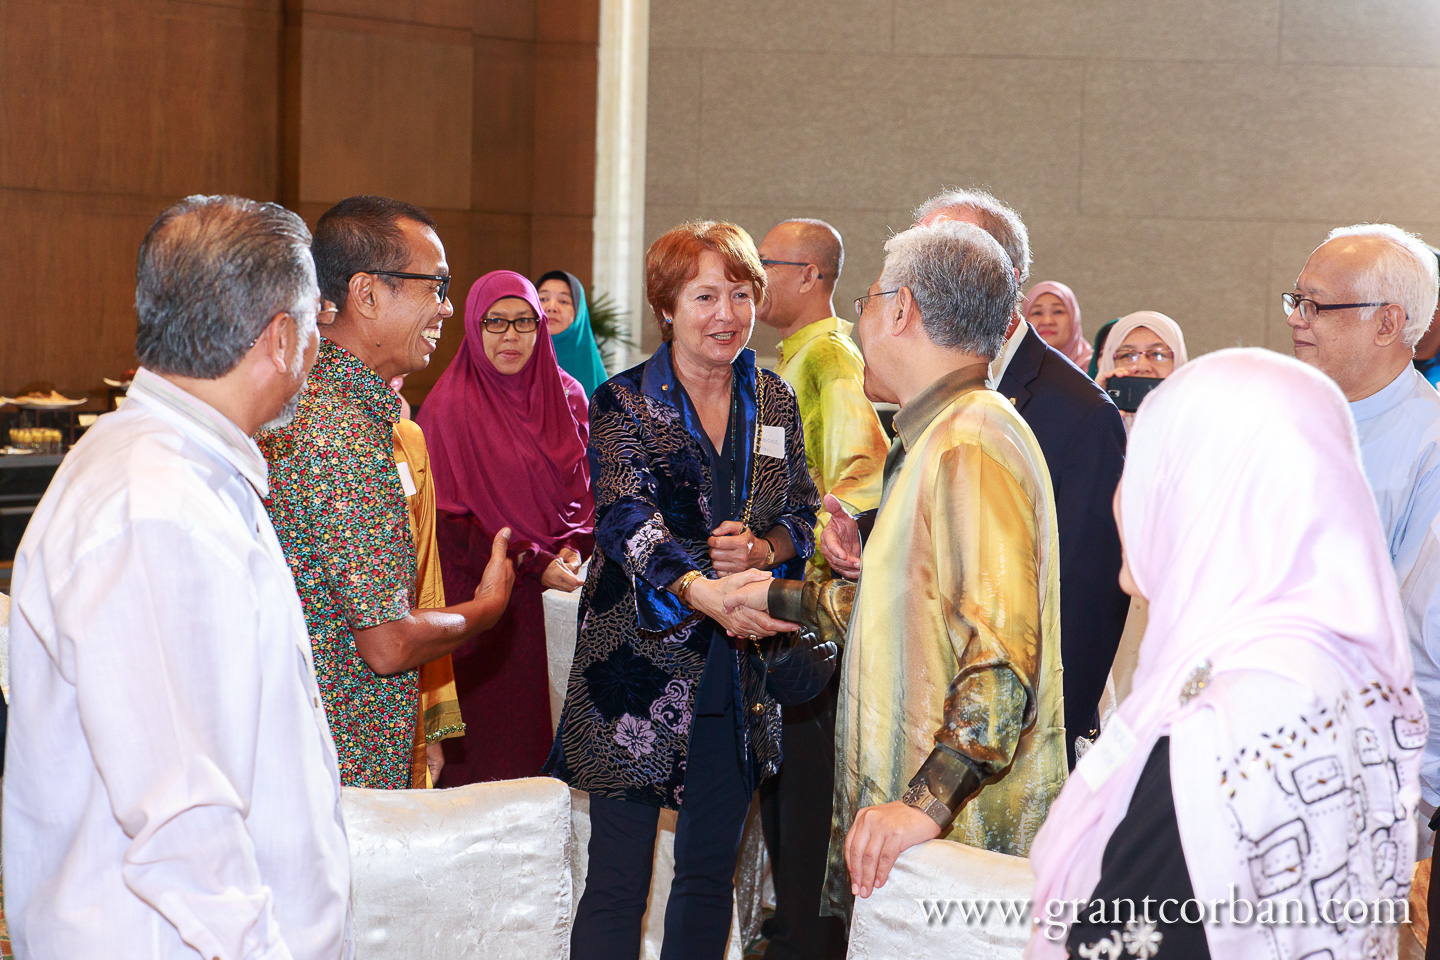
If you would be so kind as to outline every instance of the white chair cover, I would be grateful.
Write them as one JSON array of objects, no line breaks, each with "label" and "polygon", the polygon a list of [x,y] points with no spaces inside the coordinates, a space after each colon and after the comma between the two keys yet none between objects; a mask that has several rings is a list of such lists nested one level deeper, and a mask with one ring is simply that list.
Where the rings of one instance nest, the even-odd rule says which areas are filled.
[{"label": "white chair cover", "polygon": [[354,918],[358,960],[558,960],[569,956],[569,934],[573,913],[570,789],[549,777],[470,785],[453,789],[396,791],[344,788],[342,804],[352,855]]},{"label": "white chair cover", "polygon": [[[865,899],[856,901],[851,927],[848,958],[856,960],[1020,960],[1032,928],[1029,909],[1034,880],[1027,860],[944,840],[933,840],[907,850],[897,861],[884,887]],[[982,919],[977,921],[969,906],[989,901]],[[1009,921],[996,905],[999,900],[1014,904]]]},{"label": "white chair cover", "polygon": [[557,727],[567,691],[569,675],[573,661],[578,629],[577,622],[580,590],[569,593],[551,589],[544,592],[542,598],[547,646],[548,672],[552,721],[552,731]]}]

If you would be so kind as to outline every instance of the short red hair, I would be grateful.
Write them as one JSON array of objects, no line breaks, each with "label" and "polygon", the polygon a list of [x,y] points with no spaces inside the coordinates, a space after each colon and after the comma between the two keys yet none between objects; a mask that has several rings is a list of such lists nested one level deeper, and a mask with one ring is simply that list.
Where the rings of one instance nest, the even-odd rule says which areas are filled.
[{"label": "short red hair", "polygon": [[684,285],[697,277],[701,254],[706,250],[716,252],[723,261],[727,278],[733,282],[749,282],[752,286],[757,304],[764,299],[767,279],[752,237],[741,226],[725,221],[696,220],[685,222],[667,232],[651,244],[645,257],[645,282],[646,296],[660,329],[662,340],[669,343],[673,336],[672,326],[665,318],[673,313]]}]

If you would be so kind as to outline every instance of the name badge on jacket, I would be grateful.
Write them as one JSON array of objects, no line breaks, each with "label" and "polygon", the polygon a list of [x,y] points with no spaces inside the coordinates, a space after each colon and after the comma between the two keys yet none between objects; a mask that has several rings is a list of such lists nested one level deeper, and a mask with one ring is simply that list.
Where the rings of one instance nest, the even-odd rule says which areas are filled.
[{"label": "name badge on jacket", "polygon": [[785,459],[785,428],[780,426],[761,425],[761,430],[758,451],[761,455],[779,459]]}]

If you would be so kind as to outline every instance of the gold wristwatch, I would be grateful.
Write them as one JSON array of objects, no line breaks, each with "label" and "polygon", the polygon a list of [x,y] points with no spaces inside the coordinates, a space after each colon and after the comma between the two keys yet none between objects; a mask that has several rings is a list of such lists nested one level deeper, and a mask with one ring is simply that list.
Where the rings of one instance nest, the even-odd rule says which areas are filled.
[{"label": "gold wristwatch", "polygon": [[767,570],[771,569],[774,562],[776,552],[773,542],[767,537],[761,537],[760,539],[767,544],[767,555],[765,561],[761,564],[761,569]]},{"label": "gold wristwatch", "polygon": [[683,605],[691,606],[688,599],[688,593],[690,588],[696,580],[704,578],[704,574],[698,570],[691,570],[682,576],[677,583],[674,593]]}]

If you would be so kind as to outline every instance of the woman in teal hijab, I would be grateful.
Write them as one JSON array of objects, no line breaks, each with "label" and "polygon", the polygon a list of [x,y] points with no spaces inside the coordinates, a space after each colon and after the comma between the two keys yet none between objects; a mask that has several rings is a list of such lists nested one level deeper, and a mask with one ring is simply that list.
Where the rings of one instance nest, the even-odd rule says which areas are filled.
[{"label": "woman in teal hijab", "polygon": [[536,284],[541,304],[545,312],[558,363],[562,369],[578,380],[588,397],[609,378],[592,332],[588,307],[583,288],[577,277],[565,271],[553,270],[542,275]]}]

